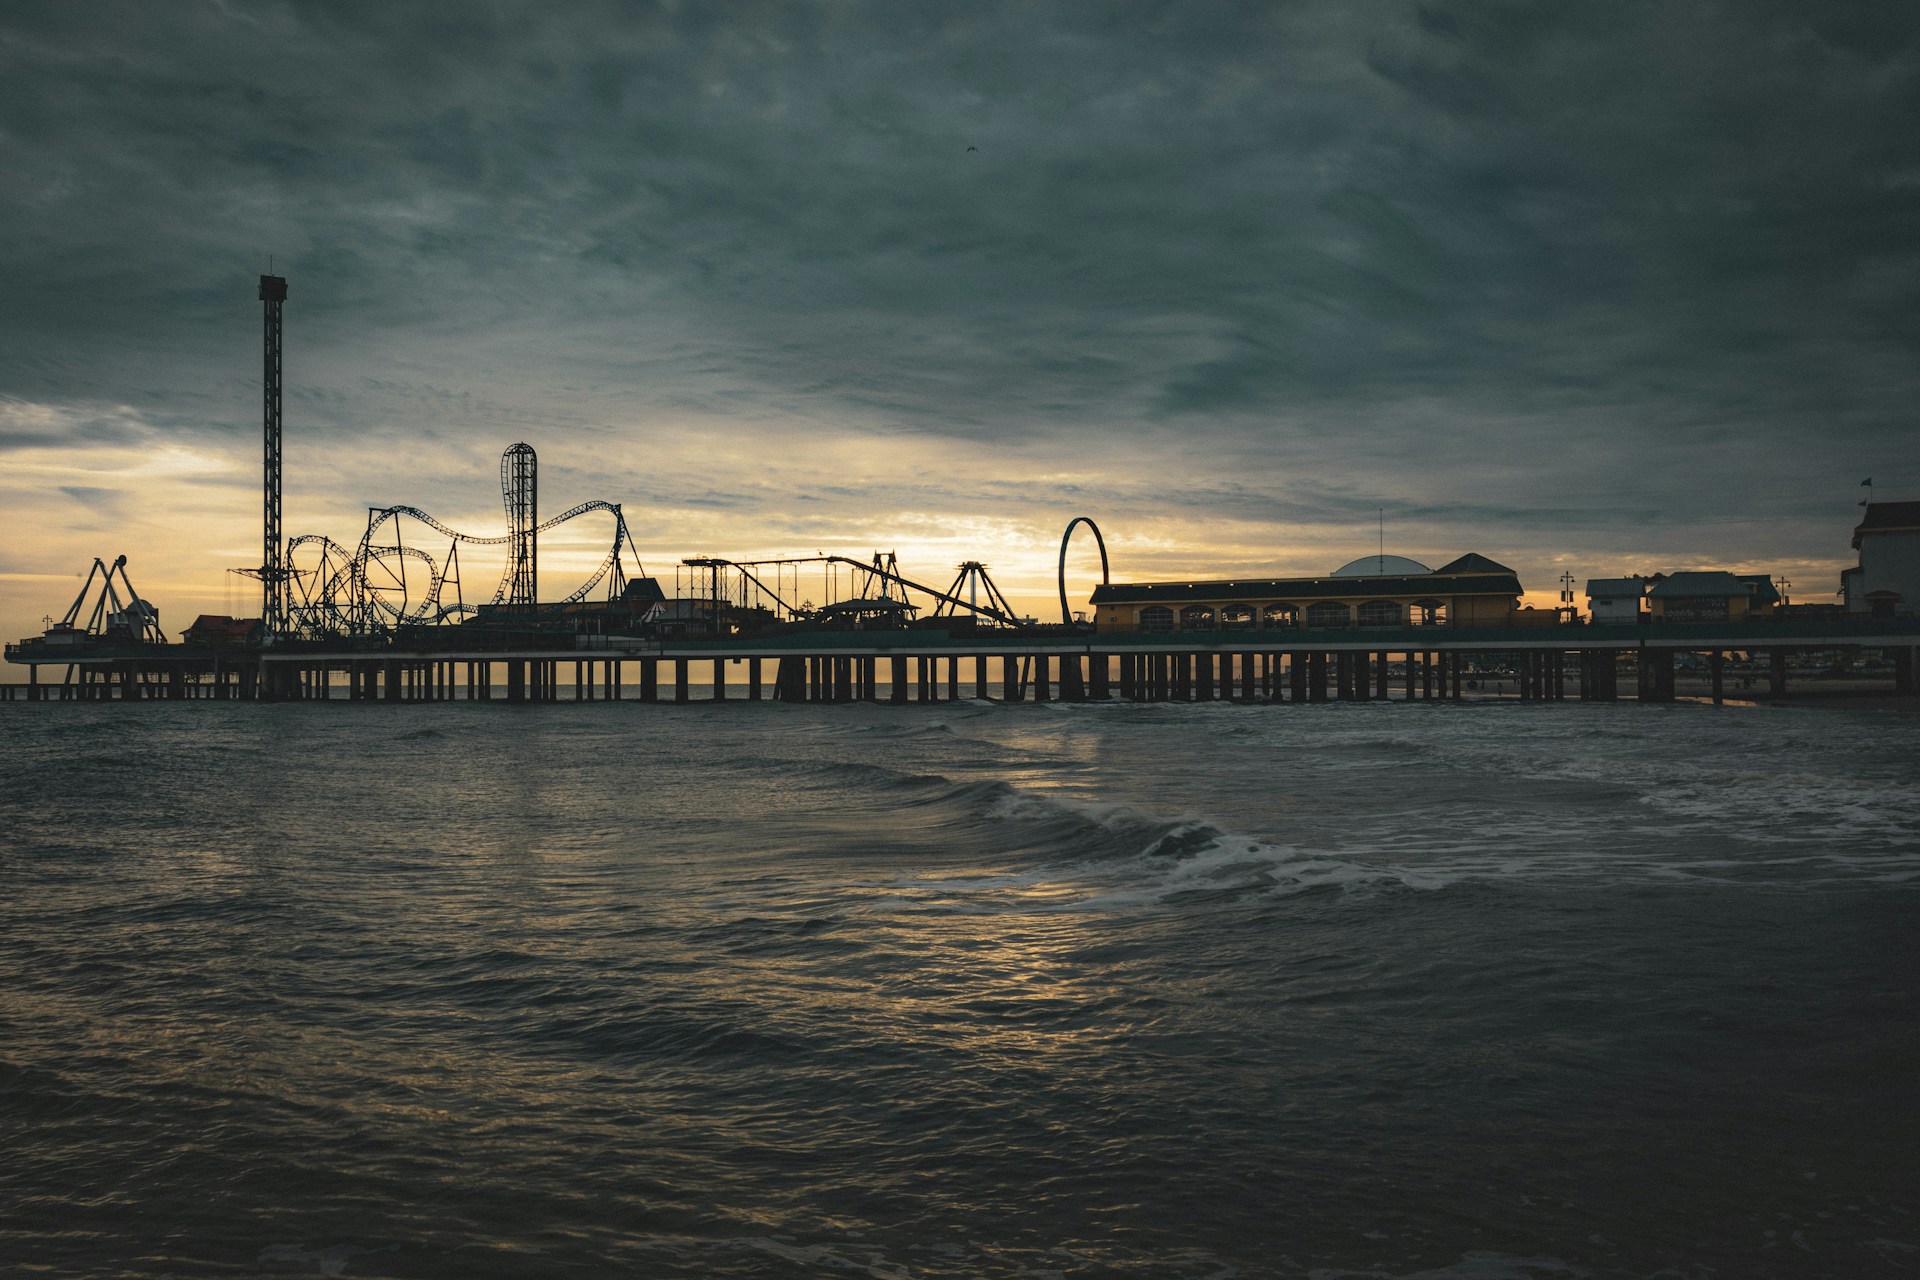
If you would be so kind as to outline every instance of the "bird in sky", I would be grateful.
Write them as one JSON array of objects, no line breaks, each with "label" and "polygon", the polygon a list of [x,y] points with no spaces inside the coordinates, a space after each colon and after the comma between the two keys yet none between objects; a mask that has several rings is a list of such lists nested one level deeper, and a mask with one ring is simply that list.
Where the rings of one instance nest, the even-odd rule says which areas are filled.
[{"label": "bird in sky", "polygon": [[977,146],[970,145],[965,149],[969,152],[975,152],[979,150]]}]

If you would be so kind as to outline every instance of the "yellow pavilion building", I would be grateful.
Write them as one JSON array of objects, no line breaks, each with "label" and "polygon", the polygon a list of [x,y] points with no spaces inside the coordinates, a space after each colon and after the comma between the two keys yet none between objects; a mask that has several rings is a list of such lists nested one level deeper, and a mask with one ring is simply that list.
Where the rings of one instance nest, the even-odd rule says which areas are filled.
[{"label": "yellow pavilion building", "polygon": [[1470,552],[1435,570],[1406,557],[1379,555],[1354,560],[1324,577],[1253,580],[1102,584],[1091,595],[1096,630],[1103,633],[1203,632],[1245,630],[1352,629],[1419,626],[1496,627],[1556,621],[1554,612],[1520,608],[1523,589],[1514,570],[1481,555]]}]

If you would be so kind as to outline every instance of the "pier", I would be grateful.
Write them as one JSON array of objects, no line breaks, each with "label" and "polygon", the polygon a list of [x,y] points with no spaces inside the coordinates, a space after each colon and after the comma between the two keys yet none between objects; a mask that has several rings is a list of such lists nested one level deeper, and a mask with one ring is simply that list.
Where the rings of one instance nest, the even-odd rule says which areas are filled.
[{"label": "pier", "polygon": [[294,642],[258,652],[217,653],[182,645],[102,645],[65,653],[31,643],[7,646],[6,660],[26,667],[27,683],[0,685],[0,698],[38,700],[335,700],[401,703],[454,701],[704,703],[736,701],[934,703],[962,700],[1295,703],[1468,700],[1493,694],[1528,701],[1672,702],[1684,668],[1713,703],[1728,699],[1732,654],[1766,662],[1765,687],[1775,697],[1786,692],[1794,669],[1813,655],[1878,651],[1890,658],[1890,692],[1913,694],[1920,655],[1920,620],[1848,618],[1814,622],[1771,620],[1728,626],[1583,626],[1121,634],[937,630],[810,632],[759,638],[669,640],[597,635],[557,636],[539,645],[498,649],[462,647],[459,627],[442,628],[446,643],[372,648]]},{"label": "pier", "polygon": [[[1531,702],[1675,702],[1685,673],[1690,695],[1726,702],[1732,662],[1745,689],[1764,654],[1766,691],[1777,698],[1813,655],[1884,654],[1893,693],[1914,694],[1920,625],[1906,577],[1920,545],[1920,503],[1871,503],[1853,536],[1861,567],[1847,571],[1847,606],[1788,606],[1784,578],[1704,569],[1589,582],[1590,616],[1575,610],[1570,572],[1557,609],[1530,606],[1515,570],[1475,551],[1435,567],[1381,550],[1316,577],[1114,583],[1101,530],[1084,514],[1067,523],[1057,558],[1058,625],[1021,616],[977,559],[963,560],[946,589],[905,575],[891,551],[864,560],[823,551],[758,559],[685,558],[674,568],[673,594],[640,563],[622,504],[594,497],[541,520],[538,459],[531,443],[512,443],[500,457],[505,533],[461,531],[410,503],[371,507],[357,543],[314,533],[287,537],[281,526],[284,277],[260,277],[263,312],[263,520],[261,564],[231,571],[261,583],[259,618],[202,615],[173,642],[127,575],[127,556],[96,560],[61,621],[5,650],[6,662],[26,668],[25,684],[0,684],[0,700],[121,701],[149,700],[584,703],[1069,701],[1299,703],[1459,701],[1496,696]],[[607,549],[585,581],[558,598],[540,596],[539,536],[578,519],[604,523]],[[1069,545],[1083,525],[1100,551],[1100,580],[1082,613],[1072,611],[1066,576]],[[481,555],[504,548],[505,568],[490,598],[468,592]]]}]

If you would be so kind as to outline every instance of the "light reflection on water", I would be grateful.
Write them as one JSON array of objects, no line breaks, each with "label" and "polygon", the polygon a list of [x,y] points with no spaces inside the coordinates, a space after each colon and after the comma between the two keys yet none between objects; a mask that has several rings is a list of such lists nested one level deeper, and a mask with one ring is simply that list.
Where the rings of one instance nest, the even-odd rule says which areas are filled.
[{"label": "light reflection on water", "polygon": [[910,707],[26,706],[0,717],[0,1118],[10,1138],[0,1256],[77,1271],[385,1275],[522,1274],[530,1266],[669,1275],[1370,1274],[1868,1274],[1912,1239],[1910,1071],[1920,1063],[1911,891],[1920,858],[1920,735],[1909,718],[1758,709],[1590,707]]}]

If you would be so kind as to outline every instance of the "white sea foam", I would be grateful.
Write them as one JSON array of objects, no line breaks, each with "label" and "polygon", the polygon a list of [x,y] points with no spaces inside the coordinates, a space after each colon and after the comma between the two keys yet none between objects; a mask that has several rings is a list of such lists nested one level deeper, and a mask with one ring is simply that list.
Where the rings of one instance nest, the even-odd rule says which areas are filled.
[{"label": "white sea foam", "polygon": [[[1312,830],[1309,841],[1246,833],[1206,814],[1160,815],[1129,803],[1019,787],[998,787],[979,816],[996,824],[1079,822],[1105,835],[1106,851],[1006,873],[964,877],[904,877],[896,883],[923,903],[981,910],[1100,910],[1142,905],[1211,892],[1282,896],[1319,889],[1433,891],[1473,881],[1586,880],[1806,885],[1839,881],[1897,883],[1920,876],[1920,787],[1887,786],[1884,780],[1809,770],[1773,772],[1688,758],[1646,759],[1628,742],[1617,756],[1595,755],[1590,744],[1556,732],[1547,739],[1576,744],[1566,756],[1473,733],[1449,769],[1470,777],[1430,820],[1416,808],[1394,822]],[[1371,732],[1340,735],[1322,747],[1355,746],[1358,760],[1380,753],[1417,754],[1430,746],[1410,737]],[[1535,801],[1515,802],[1529,783],[1568,784],[1585,788],[1577,803],[1561,804],[1551,790]],[[1595,800],[1588,794],[1594,786],[1618,790]]]},{"label": "white sea foam", "polygon": [[1422,870],[1357,861],[1229,832],[1200,815],[1167,821],[1121,803],[1090,802],[1009,789],[996,795],[981,816],[995,822],[1057,822],[1065,817],[1100,830],[1108,839],[1105,853],[1003,873],[964,875],[909,874],[894,878],[885,885],[919,906],[980,911],[1077,911],[1125,908],[1197,893],[1244,892],[1283,895],[1325,888],[1393,884],[1420,889],[1440,888],[1444,881]]}]

